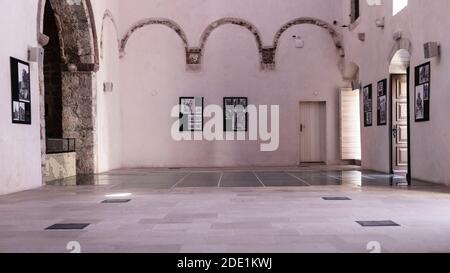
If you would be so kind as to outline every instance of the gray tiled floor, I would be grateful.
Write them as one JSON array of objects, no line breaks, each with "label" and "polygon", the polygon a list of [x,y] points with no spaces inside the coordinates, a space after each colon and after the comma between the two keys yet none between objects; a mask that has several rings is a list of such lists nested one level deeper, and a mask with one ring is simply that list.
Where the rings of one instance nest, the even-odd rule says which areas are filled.
[{"label": "gray tiled floor", "polygon": [[290,174],[295,177],[296,177],[302,181],[303,181],[309,185],[316,186],[321,186],[332,185],[336,186],[342,184],[341,174],[339,173],[329,173],[323,172],[325,173],[315,172],[291,172]]},{"label": "gray tiled floor", "polygon": [[253,172],[227,172],[223,174],[220,185],[222,187],[263,187],[263,185],[258,179]]},{"label": "gray tiled floor", "polygon": [[[69,241],[79,241],[83,252],[269,252],[366,252],[368,242],[376,241],[380,243],[384,252],[450,252],[450,217],[446,216],[450,210],[450,192],[448,188],[415,181],[412,188],[390,187],[392,176],[346,168],[340,171],[290,168],[259,168],[252,170],[210,170],[206,169],[152,170],[120,170],[92,177],[87,176],[55,183],[73,186],[47,186],[34,190],[0,197],[0,252],[68,252],[65,247]],[[79,231],[44,230],[50,225],[65,223],[90,223],[86,229]],[[387,221],[395,221],[400,227],[361,227],[357,221]],[[121,204],[101,204],[110,194],[126,194],[130,202]],[[325,201],[322,197],[350,197],[348,201]]]},{"label": "gray tiled floor", "polygon": [[221,176],[221,172],[200,172],[198,173],[191,173],[185,177],[182,181],[175,186],[177,187],[218,187]]},{"label": "gray tiled floor", "polygon": [[297,178],[288,174],[289,173],[283,172],[257,172],[255,174],[263,184],[267,187],[296,187],[307,186],[307,184],[306,184]]}]

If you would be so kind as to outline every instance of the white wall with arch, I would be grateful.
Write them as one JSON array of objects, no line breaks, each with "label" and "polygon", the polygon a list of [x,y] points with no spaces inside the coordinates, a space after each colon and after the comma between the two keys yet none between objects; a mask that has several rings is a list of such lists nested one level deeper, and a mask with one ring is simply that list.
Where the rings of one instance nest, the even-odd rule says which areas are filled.
[{"label": "white wall with arch", "polygon": [[[313,25],[301,25],[292,27],[282,35],[277,53],[277,65],[275,71],[261,71],[259,54],[255,38],[247,29],[234,25],[224,25],[214,30],[207,42],[203,54],[202,70],[194,72],[186,71],[185,49],[180,37],[172,30],[164,26],[150,25],[135,31],[128,41],[125,55],[120,61],[120,83],[122,91],[121,107],[123,124],[122,130],[123,167],[137,167],[258,166],[289,165],[298,165],[299,133],[298,101],[327,101],[327,119],[328,125],[327,144],[328,150],[327,157],[328,163],[339,163],[338,108],[338,89],[348,84],[343,81],[338,65],[340,57],[332,38],[327,30]],[[330,22],[341,16],[339,3],[332,2],[333,9],[329,8],[330,1],[283,1],[283,3],[271,1],[188,1],[148,1],[134,0],[120,3],[120,29],[123,34],[137,21],[151,17],[171,19],[182,27],[191,46],[197,46],[202,33],[209,24],[223,17],[241,18],[253,24],[261,35],[264,46],[272,45],[275,34],[284,24],[297,17],[314,17]],[[269,153],[260,152],[260,142],[184,142],[174,142],[169,131],[175,119],[170,117],[171,110],[182,96],[204,96],[206,104],[223,104],[223,97],[234,96],[248,97],[250,104],[263,105],[278,104],[281,110],[281,129],[280,150]],[[295,48],[292,37],[295,33],[305,39],[305,47],[301,49]]]},{"label": "white wall with arch", "polygon": [[[97,172],[126,167],[292,165],[298,164],[298,102],[304,100],[327,101],[327,157],[328,163],[339,163],[338,88],[349,86],[349,82],[344,81],[339,68],[340,54],[329,32],[317,26],[308,24],[294,26],[283,34],[276,55],[276,68],[272,71],[261,71],[259,54],[255,38],[247,29],[233,25],[220,26],[210,36],[203,52],[203,61],[200,71],[186,71],[185,47],[174,31],[159,25],[147,26],[136,31],[129,39],[125,55],[121,58],[118,45],[130,27],[139,20],[155,17],[165,18],[175,21],[185,32],[190,47],[199,46],[201,35],[209,24],[221,18],[241,18],[253,24],[260,31],[262,46],[271,46],[275,34],[281,26],[293,19],[301,17],[312,17],[331,23],[335,20],[347,25],[350,1],[308,0],[275,1],[271,0],[184,1],[142,0],[92,0],[100,56],[100,70],[96,73],[97,91],[94,98],[96,103]],[[393,33],[400,32],[405,40],[411,41],[411,68],[426,62],[422,51],[424,42],[435,41],[441,43],[442,57],[431,60],[431,122],[411,124],[412,177],[444,184],[450,184],[447,163],[450,159],[450,127],[446,108],[450,99],[450,63],[447,59],[450,48],[448,12],[450,4],[447,0],[409,0],[408,5],[393,16],[393,1],[384,1],[382,6],[369,6],[361,0],[361,17],[349,30],[336,26],[336,30],[343,35],[347,63],[353,62],[359,66],[359,77],[363,85],[372,84],[389,77],[390,55],[395,44]],[[0,149],[3,155],[0,161],[0,195],[42,186],[39,89],[38,66],[31,63],[32,108],[33,118],[31,126],[13,125],[11,121],[9,56],[26,60],[28,47],[38,46],[36,35],[38,11],[38,1],[1,1],[4,13],[0,20],[5,25],[12,25],[16,28],[2,28],[1,33],[3,38],[0,69],[0,127]],[[268,154],[259,152],[259,142],[173,142],[169,130],[174,120],[170,115],[170,110],[181,96],[204,96],[206,104],[221,104],[224,96],[247,96],[251,104],[279,104],[281,108],[281,140],[279,151]],[[373,127],[362,130],[363,168],[389,172],[389,131],[387,127]],[[295,48],[292,35],[299,35],[305,40],[305,48]],[[115,84],[113,92],[102,92],[105,81]],[[385,16],[385,25],[383,29],[376,27],[374,21]],[[365,33],[365,42],[358,40],[358,33]]]},{"label": "white wall with arch", "polygon": [[[118,31],[119,17],[119,0],[96,0],[92,2],[95,13],[95,17],[98,37],[100,60],[99,70],[97,73],[97,95],[96,99],[97,105],[97,151],[98,162],[97,164],[98,172],[104,172],[112,169],[116,169],[122,167],[122,153],[121,144],[122,132],[121,99],[120,75],[119,46],[120,35]],[[113,90],[106,92],[104,90],[104,83],[113,85]]]}]

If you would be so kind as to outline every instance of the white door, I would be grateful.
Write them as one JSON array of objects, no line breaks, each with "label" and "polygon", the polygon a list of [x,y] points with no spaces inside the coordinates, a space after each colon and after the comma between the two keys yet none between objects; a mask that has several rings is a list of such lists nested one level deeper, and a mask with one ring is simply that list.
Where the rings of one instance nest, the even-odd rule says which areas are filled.
[{"label": "white door", "polygon": [[300,163],[326,163],[326,102],[300,102]]},{"label": "white door", "polygon": [[392,156],[394,157],[392,161],[393,165],[392,167],[394,172],[406,172],[408,169],[408,103],[407,105],[408,88],[407,75],[397,75],[392,77],[393,92],[392,97],[392,137],[393,149]]}]

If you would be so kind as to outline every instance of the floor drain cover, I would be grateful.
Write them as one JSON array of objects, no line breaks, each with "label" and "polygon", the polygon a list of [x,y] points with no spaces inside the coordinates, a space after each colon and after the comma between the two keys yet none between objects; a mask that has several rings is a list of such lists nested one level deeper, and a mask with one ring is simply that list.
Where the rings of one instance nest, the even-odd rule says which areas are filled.
[{"label": "floor drain cover", "polygon": [[103,203],[112,204],[123,203],[127,203],[131,201],[131,199],[111,199],[109,200],[105,200],[101,202]]},{"label": "floor drain cover", "polygon": [[323,197],[323,200],[328,201],[348,201],[353,200],[347,197]]},{"label": "floor drain cover", "polygon": [[357,221],[357,223],[364,227],[399,227],[400,225],[392,221],[388,220],[389,221]]},{"label": "floor drain cover", "polygon": [[81,223],[82,224],[77,223],[74,223],[70,224],[55,224],[45,229],[48,230],[82,230],[89,226],[91,224]]}]

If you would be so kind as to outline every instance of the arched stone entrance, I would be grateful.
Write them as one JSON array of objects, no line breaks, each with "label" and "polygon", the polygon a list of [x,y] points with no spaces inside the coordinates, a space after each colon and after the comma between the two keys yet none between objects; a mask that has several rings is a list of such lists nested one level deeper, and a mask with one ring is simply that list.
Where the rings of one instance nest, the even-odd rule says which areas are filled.
[{"label": "arched stone entrance", "polygon": [[[96,97],[96,73],[99,67],[99,59],[97,38],[95,24],[90,0],[70,0],[65,1],[55,0],[39,0],[38,9],[38,21],[37,38],[40,46],[46,46],[51,38],[44,34],[45,16],[51,16],[48,9],[46,14],[45,9],[46,5],[50,5],[53,12],[54,21],[57,28],[59,41],[54,43],[59,45],[60,55],[58,60],[61,71],[61,94],[62,106],[61,112],[62,138],[76,138],[77,162],[77,174],[90,174],[96,172]],[[41,116],[41,134],[43,161],[44,165],[46,151],[45,142],[46,138],[45,109],[45,81],[43,64],[39,64],[40,84]]]}]

